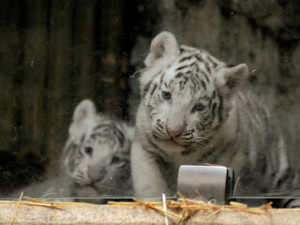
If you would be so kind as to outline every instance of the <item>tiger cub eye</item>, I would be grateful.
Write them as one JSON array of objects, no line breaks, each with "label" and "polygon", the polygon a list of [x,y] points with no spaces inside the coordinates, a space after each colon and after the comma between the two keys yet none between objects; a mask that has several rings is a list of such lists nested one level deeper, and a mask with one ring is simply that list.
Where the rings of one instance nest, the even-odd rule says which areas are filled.
[{"label": "tiger cub eye", "polygon": [[206,108],[205,107],[202,103],[199,103],[195,105],[194,109],[198,111],[202,111]]},{"label": "tiger cub eye", "polygon": [[171,98],[171,93],[169,92],[163,91],[162,93],[162,97],[166,100],[170,100]]},{"label": "tiger cub eye", "polygon": [[119,157],[115,156],[112,158],[111,164],[117,164],[121,162],[121,159]]},{"label": "tiger cub eye", "polygon": [[84,149],[86,154],[91,155],[92,155],[93,151],[93,148],[91,147],[85,147]]}]

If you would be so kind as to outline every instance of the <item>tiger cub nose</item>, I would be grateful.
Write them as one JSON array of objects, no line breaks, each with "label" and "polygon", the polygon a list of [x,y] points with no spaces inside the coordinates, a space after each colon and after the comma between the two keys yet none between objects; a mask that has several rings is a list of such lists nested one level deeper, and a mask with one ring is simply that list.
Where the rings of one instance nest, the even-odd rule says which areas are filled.
[{"label": "tiger cub nose", "polygon": [[167,126],[167,131],[170,136],[174,138],[180,136],[183,132],[183,130],[175,130],[169,129]]}]

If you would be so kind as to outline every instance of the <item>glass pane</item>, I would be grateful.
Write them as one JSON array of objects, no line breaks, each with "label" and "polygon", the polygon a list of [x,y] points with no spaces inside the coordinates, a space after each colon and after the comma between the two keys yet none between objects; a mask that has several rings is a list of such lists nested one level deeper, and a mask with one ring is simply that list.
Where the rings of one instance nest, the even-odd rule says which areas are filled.
[{"label": "glass pane", "polygon": [[169,199],[176,198],[179,165],[221,165],[233,169],[235,178],[231,196],[226,198],[241,201],[252,201],[299,197],[299,122],[299,64],[300,50],[299,46],[300,5],[295,1],[206,1],[167,1],[103,1],[28,1],[1,1],[0,10],[0,114],[0,197],[4,199],[18,198],[21,192],[28,196],[60,201],[85,201],[104,204],[109,200],[130,200],[132,196],[160,200],[163,192]]}]

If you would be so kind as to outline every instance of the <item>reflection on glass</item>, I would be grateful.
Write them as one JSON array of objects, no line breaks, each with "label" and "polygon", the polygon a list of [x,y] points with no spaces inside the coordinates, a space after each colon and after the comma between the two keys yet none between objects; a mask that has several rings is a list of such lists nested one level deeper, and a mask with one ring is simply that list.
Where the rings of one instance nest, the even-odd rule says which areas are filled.
[{"label": "reflection on glass", "polygon": [[[299,56],[299,4],[294,2],[254,1],[250,2],[228,1],[100,1],[78,2],[70,0],[62,2],[34,1],[29,4],[20,0],[2,2],[0,9],[0,86],[0,198],[17,197],[21,191],[32,197],[46,197],[53,200],[71,200],[104,203],[108,199],[127,199],[133,196],[160,199],[163,192],[170,198],[175,197],[178,167],[182,164],[216,164],[230,167],[235,171],[236,179],[234,194],[240,198],[271,198],[275,196],[300,196],[295,189],[299,188],[299,124]],[[156,36],[163,30],[173,31]],[[270,8],[275,9],[273,14],[268,13]]]}]

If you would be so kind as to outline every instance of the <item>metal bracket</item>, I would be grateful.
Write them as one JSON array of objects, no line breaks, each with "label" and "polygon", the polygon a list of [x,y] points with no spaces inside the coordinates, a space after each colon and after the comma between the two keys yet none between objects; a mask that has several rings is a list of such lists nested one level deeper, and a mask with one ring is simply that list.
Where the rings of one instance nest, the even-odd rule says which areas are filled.
[{"label": "metal bracket", "polygon": [[177,191],[186,197],[191,198],[197,198],[201,197],[205,201],[209,201],[214,204],[220,205],[224,205],[232,194],[234,179],[233,171],[230,169],[223,166],[198,166],[184,165],[179,168],[177,183]]}]

